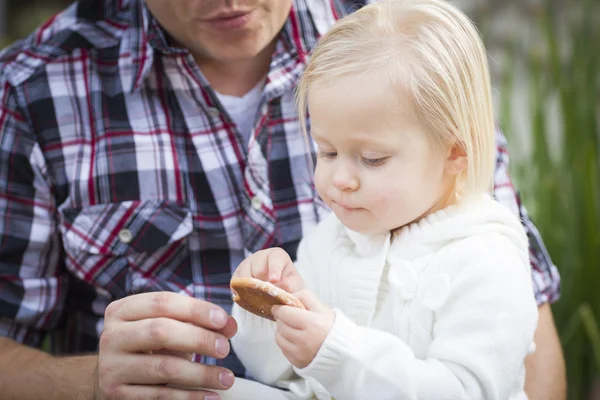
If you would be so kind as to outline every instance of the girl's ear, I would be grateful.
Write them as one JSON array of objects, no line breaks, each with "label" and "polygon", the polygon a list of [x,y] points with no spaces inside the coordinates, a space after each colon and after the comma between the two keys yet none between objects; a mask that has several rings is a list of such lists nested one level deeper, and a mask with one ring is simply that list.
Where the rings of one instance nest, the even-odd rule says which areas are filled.
[{"label": "girl's ear", "polygon": [[445,170],[450,175],[455,175],[459,174],[464,171],[467,167],[467,156],[464,149],[459,145],[461,144],[456,142],[448,149]]}]

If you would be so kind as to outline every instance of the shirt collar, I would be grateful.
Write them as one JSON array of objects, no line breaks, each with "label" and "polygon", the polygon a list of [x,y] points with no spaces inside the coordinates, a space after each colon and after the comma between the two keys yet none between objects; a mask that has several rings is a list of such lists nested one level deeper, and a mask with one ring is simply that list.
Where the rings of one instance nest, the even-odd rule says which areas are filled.
[{"label": "shirt collar", "polygon": [[150,12],[147,7],[144,0],[123,0],[123,6],[129,6],[130,13],[130,25],[128,31],[122,38],[121,47],[120,70],[122,71],[121,76],[123,87],[128,89],[131,93],[141,87],[152,67],[157,52],[164,54],[171,54],[186,53],[187,50],[173,46],[169,43],[167,34]]},{"label": "shirt collar", "polygon": [[[186,54],[188,50],[169,44],[168,35],[149,11],[144,0],[122,0],[122,7],[128,6],[131,13],[130,26],[126,33],[122,36],[120,65],[122,86],[132,92],[141,87],[152,68],[157,53],[165,55],[172,54]],[[275,98],[296,85],[305,67],[308,56],[316,44],[319,36],[310,12],[304,0],[295,0],[288,18],[278,37],[266,82],[265,89],[268,99]]]}]

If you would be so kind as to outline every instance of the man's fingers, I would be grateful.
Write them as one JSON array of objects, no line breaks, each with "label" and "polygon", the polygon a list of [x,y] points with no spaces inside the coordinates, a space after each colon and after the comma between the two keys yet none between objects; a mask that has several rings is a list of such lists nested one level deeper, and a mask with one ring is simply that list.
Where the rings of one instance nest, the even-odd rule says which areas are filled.
[{"label": "man's fingers", "polygon": [[101,334],[100,343],[103,349],[132,353],[145,352],[164,349],[172,351],[196,353],[218,358],[224,358],[229,352],[230,348],[227,338],[220,334],[194,325],[167,318],[155,318],[121,323],[118,328],[112,330],[108,328]]},{"label": "man's fingers", "polygon": [[152,350],[151,354],[177,357],[186,360],[193,360],[194,357],[194,353],[190,352],[183,352],[171,350],[163,349],[159,350]]},{"label": "man's fingers", "polygon": [[238,328],[237,323],[233,317],[229,316],[228,317],[227,322],[225,326],[221,329],[214,331],[218,333],[219,333],[228,339],[231,339],[237,332]]},{"label": "man's fingers", "polygon": [[213,392],[205,391],[190,391],[163,386],[122,385],[113,391],[115,392],[111,397],[109,394],[108,398],[113,399],[146,399],[150,400],[157,399],[188,400],[217,400],[221,398],[220,396]]},{"label": "man's fingers", "polygon": [[227,315],[223,309],[213,304],[197,299],[175,293],[167,292],[153,292],[133,295],[109,304],[105,312],[106,323],[110,323],[110,321],[116,319],[124,321],[132,321],[162,317],[174,319],[210,329],[223,329],[226,325],[228,321]]},{"label": "man's fingers", "polygon": [[232,372],[221,367],[205,365],[171,356],[144,354],[137,354],[125,356],[109,356],[114,358],[110,364],[113,369],[106,374],[114,374],[118,372],[117,381],[137,385],[175,385],[181,387],[200,388],[223,390],[230,388],[234,380]]}]

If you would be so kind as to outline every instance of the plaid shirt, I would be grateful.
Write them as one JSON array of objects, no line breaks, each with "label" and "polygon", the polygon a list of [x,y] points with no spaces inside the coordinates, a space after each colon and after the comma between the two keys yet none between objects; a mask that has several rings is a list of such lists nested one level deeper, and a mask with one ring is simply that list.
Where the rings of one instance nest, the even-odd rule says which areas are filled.
[{"label": "plaid shirt", "polygon": [[[300,238],[329,212],[316,195],[309,166],[314,152],[304,144],[294,103],[294,89],[325,21],[318,12],[338,17],[357,5],[356,1],[297,0],[277,42],[251,138],[244,142],[188,51],[169,46],[167,38],[140,0],[91,0],[75,3],[24,40],[3,51],[0,61],[0,335],[37,347],[47,333],[51,333],[53,352],[64,354],[96,351],[103,324],[103,311],[110,301],[135,293],[161,290],[176,291],[230,307],[229,279],[233,270],[248,254],[270,246],[280,246],[294,255]],[[521,215],[530,237],[534,289],[539,303],[557,300],[559,293],[559,277],[534,227],[522,207],[508,177],[506,143],[498,131],[499,150],[495,197]],[[321,2],[321,11],[306,8],[309,1]],[[233,356],[224,363],[239,373]]]}]

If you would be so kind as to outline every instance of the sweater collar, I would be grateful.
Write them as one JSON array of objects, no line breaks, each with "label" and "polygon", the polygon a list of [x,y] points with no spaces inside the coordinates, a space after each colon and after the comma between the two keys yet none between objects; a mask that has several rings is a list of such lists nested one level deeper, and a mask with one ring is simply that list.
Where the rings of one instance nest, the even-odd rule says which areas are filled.
[{"label": "sweater collar", "polygon": [[344,227],[346,233],[353,244],[357,255],[365,257],[374,255],[378,253],[390,253],[396,258],[415,259],[440,248],[451,241],[464,238],[474,234],[493,232],[501,233],[516,241],[521,241],[522,229],[519,222],[505,207],[493,200],[489,195],[479,197],[464,200],[457,204],[445,208],[429,215],[418,221],[402,227],[392,234],[388,232],[373,234],[363,234]]}]

